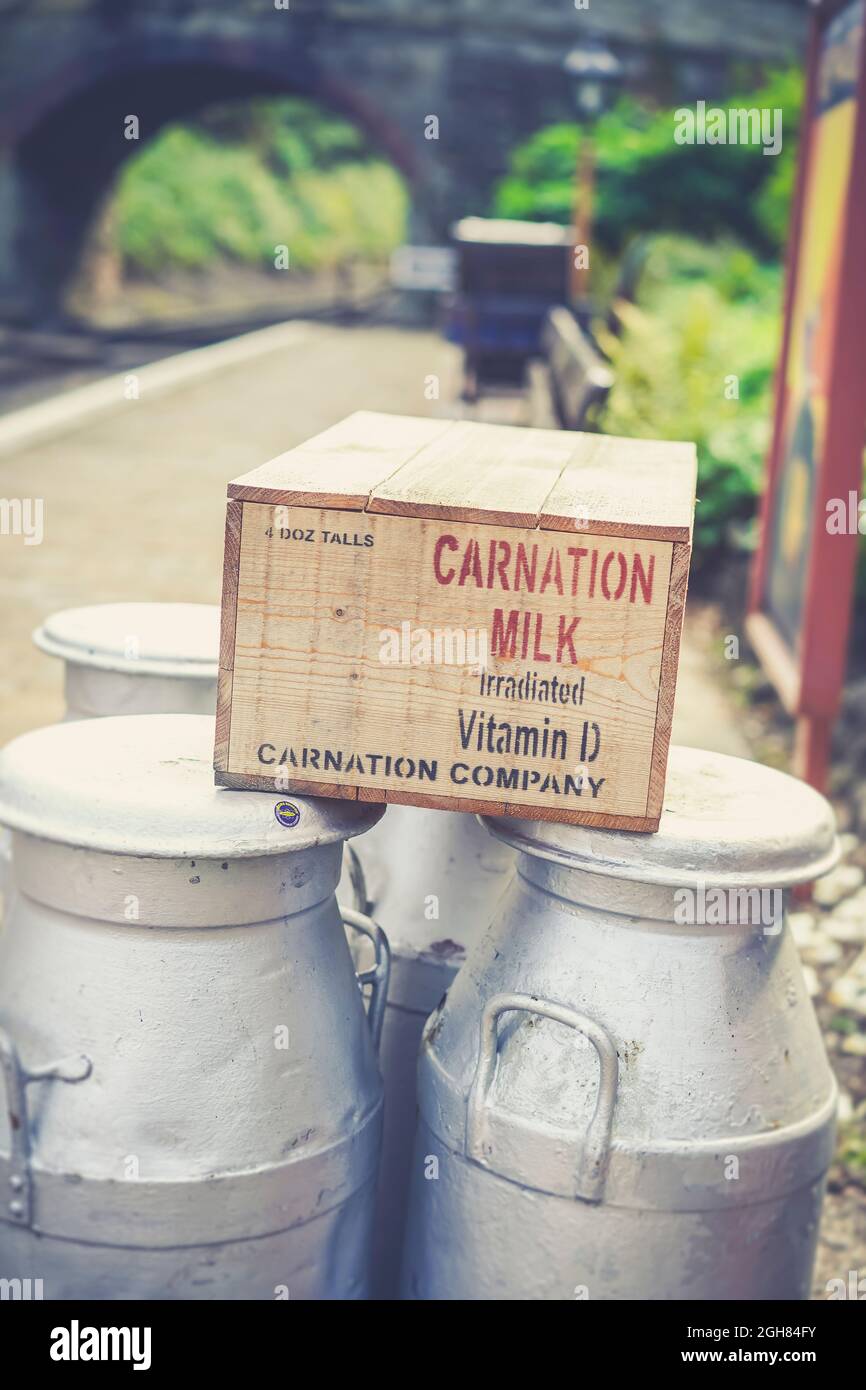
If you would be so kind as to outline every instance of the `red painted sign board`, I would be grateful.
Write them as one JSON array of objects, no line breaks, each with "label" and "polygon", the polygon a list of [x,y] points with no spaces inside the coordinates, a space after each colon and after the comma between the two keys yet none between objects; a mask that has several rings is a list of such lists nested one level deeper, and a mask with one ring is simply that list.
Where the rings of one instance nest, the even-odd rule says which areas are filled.
[{"label": "red painted sign board", "polygon": [[852,596],[858,548],[858,507],[866,432],[866,372],[863,349],[866,338],[866,0],[829,0],[814,7],[801,154],[789,244],[784,330],[777,382],[775,417],[747,624],[750,640],[784,704],[797,721],[796,771],[815,786],[823,787],[827,772],[831,731],[845,675]]}]

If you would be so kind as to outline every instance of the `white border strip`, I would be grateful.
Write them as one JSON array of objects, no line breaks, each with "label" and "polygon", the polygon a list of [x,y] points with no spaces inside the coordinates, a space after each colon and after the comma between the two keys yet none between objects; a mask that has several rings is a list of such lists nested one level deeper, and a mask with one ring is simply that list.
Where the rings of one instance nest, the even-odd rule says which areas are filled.
[{"label": "white border strip", "polygon": [[173,356],[116,374],[14,411],[0,420],[0,456],[26,449],[42,441],[82,427],[95,418],[109,413],[129,403],[124,391],[129,377],[133,375],[137,378],[141,399],[169,392],[214,373],[283,349],[297,346],[310,337],[316,326],[302,321],[293,320]]}]

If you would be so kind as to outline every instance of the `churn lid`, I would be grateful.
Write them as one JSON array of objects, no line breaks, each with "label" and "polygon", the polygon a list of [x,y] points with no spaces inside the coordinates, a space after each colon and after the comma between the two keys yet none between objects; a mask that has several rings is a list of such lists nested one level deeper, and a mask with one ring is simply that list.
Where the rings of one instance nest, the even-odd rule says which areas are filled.
[{"label": "churn lid", "polygon": [[670,749],[664,805],[658,831],[654,835],[505,817],[481,817],[493,834],[522,852],[598,875],[663,886],[785,887],[814,880],[834,866],[839,854],[832,808],[821,794],[795,778],[752,761],[685,747]]},{"label": "churn lid", "polygon": [[40,649],[71,663],[112,671],[151,675],[216,680],[218,665],[220,610],[218,606],[187,603],[117,603],[69,609],[53,614],[33,634],[33,640]]},{"label": "churn lid", "polygon": [[149,714],[69,722],[32,731],[15,739],[0,752],[0,824],[45,839],[108,853],[164,858],[242,858],[291,852],[340,841],[368,829],[382,817],[384,806],[366,802],[305,797],[289,793],[228,790],[215,787],[213,769],[214,719],[204,715]]}]

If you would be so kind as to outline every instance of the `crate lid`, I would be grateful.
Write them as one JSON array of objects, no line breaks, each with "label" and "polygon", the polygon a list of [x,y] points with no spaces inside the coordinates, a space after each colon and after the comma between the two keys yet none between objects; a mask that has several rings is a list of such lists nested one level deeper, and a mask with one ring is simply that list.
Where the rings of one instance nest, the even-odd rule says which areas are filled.
[{"label": "crate lid", "polygon": [[695,445],[553,430],[390,415],[364,411],[355,413],[328,430],[228,484],[228,498],[276,505],[345,510],[545,530],[686,542],[691,539],[696,479]]},{"label": "crate lid", "polygon": [[220,611],[219,606],[188,603],[137,602],[96,605],[63,610],[52,615],[33,633],[33,641],[43,651],[73,664],[115,672],[216,680],[218,666]]},{"label": "crate lid", "polygon": [[657,834],[643,834],[505,817],[480,817],[492,833],[519,851],[593,874],[659,886],[786,887],[815,880],[835,865],[839,853],[833,812],[827,800],[808,785],[788,775],[749,760],[683,747],[670,749],[664,805]]},{"label": "crate lid", "polygon": [[210,716],[153,714],[68,722],[29,732],[13,740],[0,753],[0,825],[44,839],[108,853],[160,858],[246,858],[286,853],[341,841],[372,827],[383,815],[384,806],[350,800],[311,798],[276,792],[235,791],[215,787],[213,772],[214,721]]}]

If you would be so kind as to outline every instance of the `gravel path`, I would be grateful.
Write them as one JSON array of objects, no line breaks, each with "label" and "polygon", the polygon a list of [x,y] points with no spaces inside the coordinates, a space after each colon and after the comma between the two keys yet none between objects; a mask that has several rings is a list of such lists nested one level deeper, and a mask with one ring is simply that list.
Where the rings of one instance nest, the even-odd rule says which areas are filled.
[{"label": "gravel path", "polygon": [[57,719],[63,710],[59,663],[47,661],[31,645],[31,630],[55,610],[84,604],[128,600],[220,601],[226,481],[297,444],[358,408],[427,415],[434,405],[424,398],[425,378],[446,368],[449,350],[435,335],[388,328],[338,329],[311,323],[299,345],[150,400],[130,398],[113,414],[58,439],[0,460],[0,497],[44,499],[43,544],[26,546],[20,536],[0,536],[0,590],[4,598],[0,659],[0,743],[22,731]]}]

